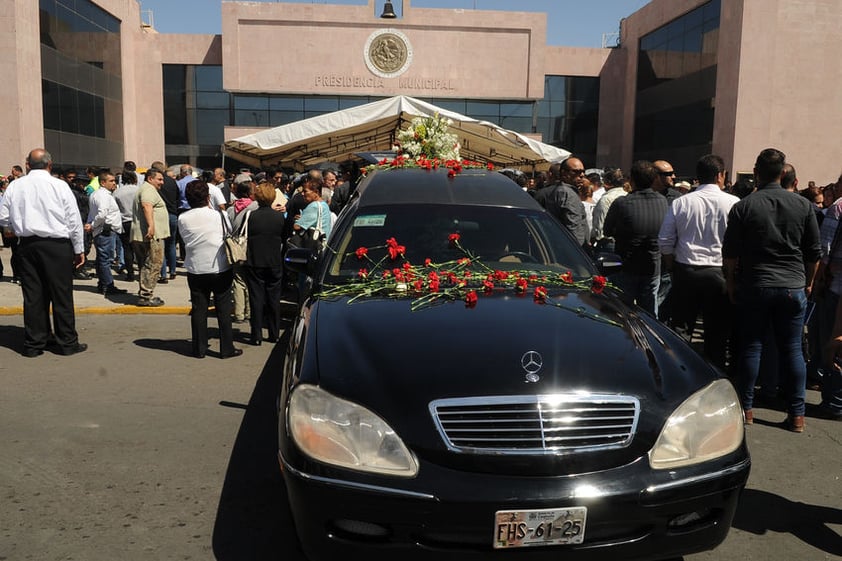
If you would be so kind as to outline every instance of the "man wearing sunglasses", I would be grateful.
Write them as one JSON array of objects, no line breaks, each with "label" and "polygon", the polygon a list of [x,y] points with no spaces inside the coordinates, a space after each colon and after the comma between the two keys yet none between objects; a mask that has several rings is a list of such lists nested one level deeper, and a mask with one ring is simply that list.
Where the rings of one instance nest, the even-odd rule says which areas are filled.
[{"label": "man wearing sunglasses", "polygon": [[[666,197],[669,205],[682,194],[676,189],[674,185],[676,175],[673,167],[667,160],[656,160],[653,164],[657,172],[657,176],[652,186],[652,190]],[[670,291],[672,284],[671,272],[667,266],[662,265],[661,270],[661,275],[657,298],[658,304],[658,319],[664,323],[670,323],[672,318],[672,299],[670,296]]]}]

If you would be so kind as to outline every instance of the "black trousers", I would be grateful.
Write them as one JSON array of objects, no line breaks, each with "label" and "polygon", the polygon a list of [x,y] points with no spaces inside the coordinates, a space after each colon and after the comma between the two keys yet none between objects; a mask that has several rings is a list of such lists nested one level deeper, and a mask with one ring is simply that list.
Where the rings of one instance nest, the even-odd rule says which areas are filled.
[{"label": "black trousers", "polygon": [[277,269],[247,266],[243,269],[249,295],[251,338],[252,342],[261,341],[264,317],[266,318],[267,338],[274,341],[278,340],[280,328],[280,303],[283,287],[283,270],[281,266]]},{"label": "black trousers", "polygon": [[50,307],[52,306],[53,331],[58,345],[63,349],[68,349],[78,343],[78,337],[75,325],[75,316],[73,294],[73,248],[70,239],[33,237],[20,237],[16,255],[17,269],[21,282],[23,297],[25,332],[25,349],[42,349],[46,346],[50,332]]},{"label": "black trousers", "polygon": [[671,291],[673,297],[672,308],[672,325],[679,332],[685,332],[688,338],[692,335],[698,316],[702,314],[704,335],[703,351],[706,358],[721,368],[725,369],[729,341],[732,337],[732,306],[727,296],[725,279],[722,268],[718,266],[695,266],[675,262],[672,272],[673,285]]},{"label": "black trousers", "polygon": [[136,259],[134,253],[134,249],[131,242],[131,222],[123,222],[123,232],[119,235],[120,243],[122,244],[124,256],[124,265],[129,277],[134,278],[134,266]]},{"label": "black trousers", "polygon": [[191,301],[191,317],[192,351],[194,355],[204,355],[209,346],[208,325],[208,307],[212,296],[215,308],[219,332],[220,344],[220,354],[227,355],[234,352],[231,314],[233,307],[232,293],[233,269],[219,273],[205,274],[196,274],[188,273],[187,277]]}]

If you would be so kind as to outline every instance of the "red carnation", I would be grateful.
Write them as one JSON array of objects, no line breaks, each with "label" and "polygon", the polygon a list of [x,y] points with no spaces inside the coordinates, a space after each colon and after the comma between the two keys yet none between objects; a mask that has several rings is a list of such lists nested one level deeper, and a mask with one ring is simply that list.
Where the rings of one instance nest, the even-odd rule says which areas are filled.
[{"label": "red carnation", "polygon": [[476,291],[472,290],[465,295],[465,299],[466,307],[473,307],[476,305],[478,298]]},{"label": "red carnation", "polygon": [[527,289],[528,283],[526,279],[522,278],[518,278],[515,285],[516,291],[520,293],[525,293],[526,289]]},{"label": "red carnation", "polygon": [[548,294],[547,289],[543,286],[539,286],[534,289],[533,296],[534,300],[541,303],[545,302]]},{"label": "red carnation", "polygon": [[606,277],[602,276],[594,276],[592,281],[592,285],[591,289],[593,293],[598,294],[602,293],[607,283]]},{"label": "red carnation", "polygon": [[486,280],[482,282],[483,286],[483,289],[485,293],[489,293],[493,292],[494,288],[494,284],[490,280]]},{"label": "red carnation", "polygon": [[566,283],[572,284],[574,281],[572,274],[570,271],[569,271],[562,275],[561,276],[561,280]]},{"label": "red carnation", "polygon": [[357,259],[361,260],[367,255],[368,251],[369,250],[365,247],[359,247],[355,252]]},{"label": "red carnation", "polygon": [[358,277],[361,279],[367,279],[368,277],[368,272],[366,268],[361,268],[358,272]]}]

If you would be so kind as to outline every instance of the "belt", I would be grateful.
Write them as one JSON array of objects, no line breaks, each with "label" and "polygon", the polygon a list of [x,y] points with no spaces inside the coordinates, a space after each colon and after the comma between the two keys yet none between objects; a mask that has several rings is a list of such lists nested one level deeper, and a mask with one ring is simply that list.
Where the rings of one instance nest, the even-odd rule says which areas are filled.
[{"label": "belt", "polygon": [[71,242],[70,238],[49,237],[39,236],[19,236],[20,243],[26,243],[38,241],[66,242]]},{"label": "belt", "polygon": [[676,266],[694,270],[713,269],[713,268],[717,269],[721,269],[723,265],[694,265],[677,262],[673,263]]}]

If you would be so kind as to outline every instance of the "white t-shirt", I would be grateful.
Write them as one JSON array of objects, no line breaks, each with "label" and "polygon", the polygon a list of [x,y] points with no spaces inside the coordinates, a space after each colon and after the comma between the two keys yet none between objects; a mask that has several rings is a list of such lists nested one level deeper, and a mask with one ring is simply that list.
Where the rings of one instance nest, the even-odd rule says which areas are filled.
[{"label": "white t-shirt", "polygon": [[190,209],[178,216],[179,233],[184,242],[185,248],[185,255],[184,266],[188,273],[197,274],[205,274],[218,273],[230,269],[223,247],[223,220],[230,231],[231,225],[226,214],[208,207]]},{"label": "white t-shirt", "polygon": [[220,205],[227,205],[228,203],[225,199],[224,195],[219,187],[212,184],[208,184],[209,192],[209,206],[214,210],[218,210],[220,207]]}]

